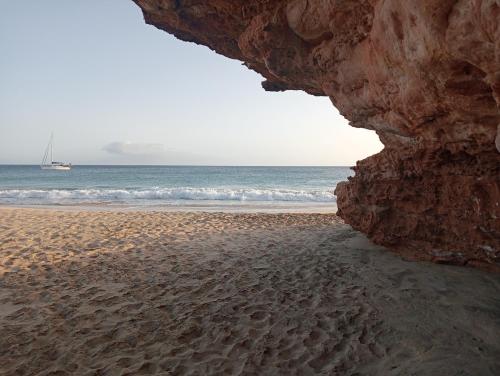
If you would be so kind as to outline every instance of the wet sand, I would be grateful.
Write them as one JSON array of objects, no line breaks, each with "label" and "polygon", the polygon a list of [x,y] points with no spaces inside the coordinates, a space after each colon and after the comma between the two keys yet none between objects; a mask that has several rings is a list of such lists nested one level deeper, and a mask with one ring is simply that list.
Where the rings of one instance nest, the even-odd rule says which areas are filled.
[{"label": "wet sand", "polygon": [[122,211],[71,211],[0,208],[0,375],[138,375],[145,374],[184,375],[240,374],[251,375],[500,375],[500,275],[473,269],[405,261],[396,255],[376,246],[331,214],[252,214]]}]

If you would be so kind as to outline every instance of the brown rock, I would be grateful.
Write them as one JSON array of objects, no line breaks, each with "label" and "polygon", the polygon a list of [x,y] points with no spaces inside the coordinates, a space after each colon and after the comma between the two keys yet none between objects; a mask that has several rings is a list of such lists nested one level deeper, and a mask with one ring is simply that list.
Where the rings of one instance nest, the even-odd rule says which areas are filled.
[{"label": "brown rock", "polygon": [[380,153],[357,163],[355,177],[337,186],[339,215],[355,228],[368,234],[372,240],[396,250],[409,257],[463,265],[487,266],[500,269],[500,5],[497,0],[425,0],[404,2],[395,0],[133,0],[142,8],[146,22],[175,35],[180,39],[206,45],[220,54],[244,61],[246,65],[264,76],[263,88],[272,91],[299,89],[314,95],[327,95],[353,126],[375,130],[386,148]]}]

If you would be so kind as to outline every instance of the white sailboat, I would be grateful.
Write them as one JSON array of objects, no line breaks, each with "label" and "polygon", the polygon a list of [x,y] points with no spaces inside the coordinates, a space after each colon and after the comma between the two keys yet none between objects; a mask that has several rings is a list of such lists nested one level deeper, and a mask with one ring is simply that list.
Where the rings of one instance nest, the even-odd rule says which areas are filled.
[{"label": "white sailboat", "polygon": [[53,161],[53,134],[51,134],[50,140],[45,151],[43,159],[41,165],[40,164],[41,169],[46,170],[70,170],[71,168],[71,164],[69,163],[65,163],[61,162]]}]

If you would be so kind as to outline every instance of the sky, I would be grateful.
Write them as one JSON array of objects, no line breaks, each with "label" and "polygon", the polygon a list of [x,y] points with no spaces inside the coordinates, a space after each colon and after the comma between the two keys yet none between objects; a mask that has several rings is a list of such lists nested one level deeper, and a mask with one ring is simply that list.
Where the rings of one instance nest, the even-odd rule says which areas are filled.
[{"label": "sky", "polygon": [[382,146],[374,132],[350,127],[326,97],[314,97],[301,92],[267,93],[261,87],[262,77],[236,61],[216,54],[205,47],[179,41],[172,36],[144,23],[140,10],[132,1],[116,0],[92,0],[78,1],[56,0],[29,0],[23,1],[3,1],[0,19],[0,164],[40,164],[51,133],[54,132],[54,159],[77,164],[301,165],[350,165],[381,150]]}]

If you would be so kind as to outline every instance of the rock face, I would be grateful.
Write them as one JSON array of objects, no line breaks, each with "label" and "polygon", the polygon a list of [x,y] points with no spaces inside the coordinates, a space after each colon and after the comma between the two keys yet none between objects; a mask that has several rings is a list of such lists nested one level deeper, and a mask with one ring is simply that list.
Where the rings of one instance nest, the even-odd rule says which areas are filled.
[{"label": "rock face", "polygon": [[496,0],[226,0],[133,0],[142,8],[146,22],[175,35],[180,39],[205,45],[223,55],[240,60],[264,77],[263,88],[270,91],[303,90],[314,95],[326,95],[353,126],[375,130],[385,146],[382,152],[357,163],[355,177],[337,186],[339,214],[345,221],[366,234],[375,242],[396,250],[409,257],[451,263],[500,269],[500,1]]}]

